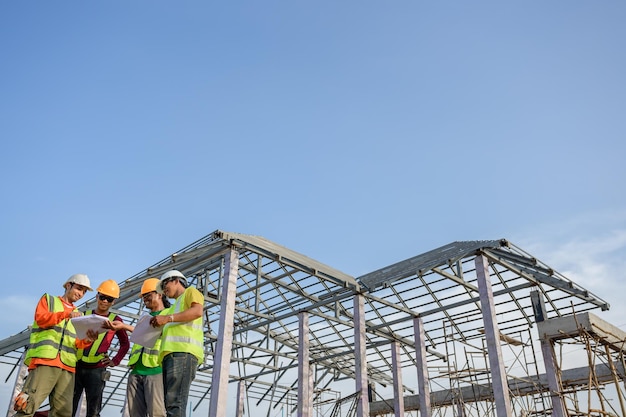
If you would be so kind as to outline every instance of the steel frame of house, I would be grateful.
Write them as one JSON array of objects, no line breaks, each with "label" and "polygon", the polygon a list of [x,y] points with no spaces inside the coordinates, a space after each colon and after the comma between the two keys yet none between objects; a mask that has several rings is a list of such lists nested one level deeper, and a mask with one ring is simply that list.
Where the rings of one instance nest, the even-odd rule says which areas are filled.
[{"label": "steel frame of house", "polygon": [[[194,410],[207,410],[210,417],[276,415],[277,410],[304,417],[339,415],[397,415],[444,416],[480,416],[557,415],[566,416],[572,405],[565,400],[573,387],[590,387],[589,383],[568,384],[575,376],[560,368],[556,346],[564,339],[538,335],[536,323],[609,308],[609,304],[506,240],[470,241],[455,242],[356,278],[261,237],[217,230],[120,283],[121,293],[114,310],[133,325],[146,312],[138,293],[144,280],[178,268],[204,295],[205,360],[199,368],[189,396]],[[19,374],[20,359],[28,343],[29,329],[0,341],[0,362],[12,366],[11,378]],[[105,407],[123,407],[128,368],[114,367],[103,398]],[[623,379],[623,358],[620,350],[615,350],[611,372],[599,368],[592,384],[599,389],[612,383],[620,393],[619,381]],[[578,406],[576,415],[595,415],[591,405],[585,410]],[[96,306],[94,297],[80,306],[81,311]]]}]

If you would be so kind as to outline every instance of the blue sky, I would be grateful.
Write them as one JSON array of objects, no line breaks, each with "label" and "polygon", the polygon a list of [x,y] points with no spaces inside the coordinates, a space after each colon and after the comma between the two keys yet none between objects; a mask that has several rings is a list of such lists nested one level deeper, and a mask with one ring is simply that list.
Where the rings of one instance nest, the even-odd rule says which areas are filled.
[{"label": "blue sky", "polygon": [[356,276],[456,240],[506,238],[612,303],[614,317],[623,317],[615,291],[623,288],[626,247],[625,137],[626,81],[626,4],[617,0],[592,1],[300,2],[243,0],[234,2],[167,1],[135,2],[3,2],[0,6],[0,135],[3,151],[0,217],[1,261],[6,273],[0,313],[13,319],[0,324],[0,338],[18,332],[31,322],[35,302],[45,292],[60,293],[62,281],[75,272],[88,273],[95,285],[106,279],[123,280],[216,229],[262,236]]}]

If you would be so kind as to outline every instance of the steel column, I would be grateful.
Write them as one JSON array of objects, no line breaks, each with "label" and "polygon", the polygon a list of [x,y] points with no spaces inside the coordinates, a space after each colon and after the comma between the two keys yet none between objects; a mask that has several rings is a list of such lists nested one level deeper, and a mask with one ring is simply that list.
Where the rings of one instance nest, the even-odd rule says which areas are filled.
[{"label": "steel column", "polygon": [[[544,365],[546,370],[546,377],[551,398],[552,412],[552,417],[563,417],[567,416],[563,401],[560,394],[562,390],[562,385],[560,381],[560,374],[556,360],[553,341],[544,338],[543,335],[539,335],[541,350],[544,361]],[[531,291],[530,297],[536,322],[541,322],[547,319],[547,313],[544,299],[538,291]]]},{"label": "steel column", "polygon": [[429,382],[429,376],[427,366],[426,338],[423,325],[423,321],[421,317],[417,317],[413,319],[415,343],[416,356],[418,380],[419,400],[419,411],[420,417],[430,417],[432,413],[431,404]]},{"label": "steel column", "polygon": [[392,363],[393,381],[394,403],[394,413],[395,417],[404,417],[404,398],[402,376],[402,370],[400,354],[400,344],[395,340],[391,345]]},{"label": "steel column", "polygon": [[213,373],[211,380],[211,390],[209,411],[209,415],[213,417],[226,417],[227,405],[227,395],[231,354],[233,341],[233,334],[234,316],[236,300],[236,290],[239,260],[237,251],[232,246],[225,256],[225,264],[221,298],[219,326],[218,331],[218,337],[214,359]]},{"label": "steel column", "polygon": [[300,312],[298,315],[299,324],[298,357],[298,398],[297,417],[313,417],[313,404],[311,388],[310,354],[309,349],[310,344],[309,337],[309,316],[307,312]]},{"label": "steel column", "polygon": [[496,407],[497,417],[512,417],[512,411],[508,388],[507,380],[499,337],[500,334],[497,322],[494,301],[489,272],[488,260],[482,255],[478,255],[475,259],[476,272],[480,298],[480,302],[485,330],[485,334],[488,351],[488,356],[492,377],[492,386]]},{"label": "steel column", "polygon": [[357,405],[357,417],[369,417],[368,384],[366,348],[366,325],[364,307],[364,296],[360,294],[356,294],[353,299],[354,307],[354,322],[355,358],[356,392],[360,394]]},{"label": "steel column", "polygon": [[241,379],[238,383],[237,394],[236,416],[237,417],[243,417],[244,412],[244,408],[245,386],[245,381]]}]

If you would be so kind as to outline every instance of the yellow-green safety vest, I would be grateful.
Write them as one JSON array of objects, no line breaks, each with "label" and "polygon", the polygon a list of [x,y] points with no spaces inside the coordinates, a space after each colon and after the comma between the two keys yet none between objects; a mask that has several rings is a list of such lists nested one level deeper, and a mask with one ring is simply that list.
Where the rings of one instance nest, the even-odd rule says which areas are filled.
[{"label": "yellow-green safety vest", "polygon": [[[139,359],[141,356],[141,362],[145,367],[150,368],[155,368],[159,366],[159,352],[161,344],[161,338],[158,338],[152,348],[148,348],[140,345],[136,343],[133,345],[128,363],[128,366],[132,367]],[[168,310],[163,310],[156,315],[162,314],[163,312]]]},{"label": "yellow-green safety vest", "polygon": [[[50,328],[40,328],[34,321],[31,331],[28,350],[25,359],[25,364],[29,365],[32,358],[54,359],[59,353],[62,363],[70,367],[75,367],[77,359],[76,338],[76,333],[73,325],[69,319],[65,319]],[[47,302],[49,311],[54,313],[64,311],[63,302],[55,296],[52,296],[46,293]]]},{"label": "yellow-green safety vest", "polygon": [[[79,349],[77,353],[77,358],[83,362],[93,364],[97,363],[105,357],[104,353],[97,354],[99,348],[106,335],[109,332],[104,332],[99,334],[97,339],[88,347],[85,349]],[[109,313],[108,318],[109,321],[112,321],[118,316],[114,313]],[[93,314],[93,310],[85,310],[85,316]]]},{"label": "yellow-green safety vest", "polygon": [[[189,322],[174,322],[168,323],[164,326],[159,357],[159,363],[161,363],[165,352],[181,352],[190,353],[197,357],[199,363],[202,363],[204,358],[204,346],[203,319],[201,315],[199,318]],[[177,298],[177,299],[167,314],[174,314],[182,311],[182,304],[183,294]]]}]

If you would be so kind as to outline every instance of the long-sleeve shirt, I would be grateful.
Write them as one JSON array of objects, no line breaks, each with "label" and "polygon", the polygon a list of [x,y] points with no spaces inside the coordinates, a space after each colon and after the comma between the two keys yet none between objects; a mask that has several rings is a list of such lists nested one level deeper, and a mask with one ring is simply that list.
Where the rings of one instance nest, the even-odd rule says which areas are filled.
[{"label": "long-sleeve shirt", "polygon": [[[51,328],[65,320],[70,318],[70,314],[77,308],[72,304],[67,302],[60,296],[57,297],[64,307],[64,311],[60,312],[50,312],[46,296],[43,296],[38,303],[35,312],[35,321],[40,328]],[[39,358],[33,357],[29,365],[29,370],[41,365],[57,367],[74,373],[76,368],[65,365],[60,358],[60,353],[55,358],[51,359]],[[76,348],[78,349],[87,348],[92,343],[84,339],[76,339]]]}]

